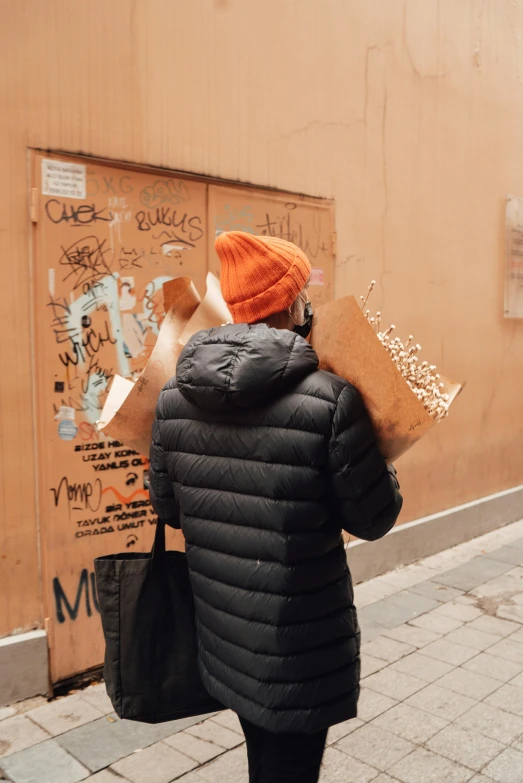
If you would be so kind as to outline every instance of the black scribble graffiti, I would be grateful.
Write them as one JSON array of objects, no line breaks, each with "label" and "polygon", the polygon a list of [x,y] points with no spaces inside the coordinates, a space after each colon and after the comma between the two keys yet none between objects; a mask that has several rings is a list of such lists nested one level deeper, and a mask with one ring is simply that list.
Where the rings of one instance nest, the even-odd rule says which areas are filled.
[{"label": "black scribble graffiti", "polygon": [[[51,328],[53,329],[57,342],[61,342],[69,339],[69,333],[76,331],[71,328],[69,319],[71,314],[71,309],[65,297],[56,299],[51,295],[49,301],[45,306],[51,308],[52,315]],[[61,338],[65,332],[65,338]]]},{"label": "black scribble graffiti", "polygon": [[114,374],[113,368],[108,369],[101,366],[97,357],[91,357],[87,368],[85,372],[85,376],[82,382],[82,391],[85,396],[90,392],[100,390],[100,387],[106,388]]},{"label": "black scribble graffiti", "polygon": [[56,199],[49,199],[45,205],[45,211],[48,218],[52,223],[57,224],[64,222],[73,227],[83,227],[91,225],[99,221],[110,222],[113,217],[112,213],[105,214],[106,206],[97,209],[95,204],[81,204],[79,205],[63,203]]},{"label": "black scribble graffiti", "polygon": [[55,299],[51,296],[49,301],[46,306],[51,308],[52,316],[51,327],[57,344],[62,344],[70,341],[74,344],[81,333],[81,327],[72,325],[71,322],[71,309],[65,298]]},{"label": "black scribble graffiti", "polygon": [[71,326],[70,320],[60,319],[54,319],[51,325],[53,330],[54,337],[57,344],[62,344],[71,341],[73,344],[78,338],[82,331],[81,326]]},{"label": "black scribble graffiti", "polygon": [[[59,358],[62,364],[67,368],[71,365],[75,366],[86,361],[96,355],[103,347],[107,343],[114,345],[118,341],[112,336],[109,322],[106,320],[100,330],[96,330],[92,327],[86,330],[78,329],[75,334],[69,335],[66,339],[70,340],[71,344],[70,349],[63,353],[59,354]],[[57,342],[62,342],[65,340],[57,340]],[[70,329],[66,331],[75,331]]]},{"label": "black scribble graffiti", "polygon": [[329,254],[329,248],[321,238],[319,228],[312,237],[310,231],[303,227],[299,219],[293,219],[290,214],[296,206],[291,203],[285,205],[288,212],[284,215],[273,215],[266,213],[264,222],[255,227],[261,235],[281,238],[289,241],[295,244],[299,247],[310,257],[316,259],[320,254]]},{"label": "black scribble graffiti", "polygon": [[138,395],[143,394],[147,385],[148,385],[148,380],[142,376],[137,380],[136,384],[137,390]]},{"label": "black scribble graffiti", "polygon": [[53,591],[55,600],[56,616],[58,623],[62,624],[66,622],[65,610],[70,620],[74,622],[78,616],[83,595],[85,594],[85,606],[87,617],[92,617],[91,599],[95,609],[99,614],[100,610],[96,589],[95,575],[94,572],[89,573],[86,567],[80,572],[80,576],[73,605],[71,604],[64,590],[58,577],[53,578]]},{"label": "black scribble graffiti", "polygon": [[156,209],[147,211],[141,210],[136,213],[135,218],[137,222],[138,231],[149,231],[155,227],[166,227],[170,232],[163,230],[153,236],[153,240],[158,240],[165,232],[166,238],[171,238],[182,244],[192,247],[203,237],[204,233],[200,216],[196,215],[190,216],[186,212],[182,213],[169,207],[157,207]]},{"label": "black scribble graffiti", "polygon": [[144,293],[140,300],[143,301],[144,311],[149,322],[155,324],[159,324],[163,315],[163,310],[161,302],[154,298],[156,291],[156,287],[154,282],[150,281],[146,286]]},{"label": "black scribble graffiti", "polygon": [[140,196],[140,203],[147,208],[153,208],[165,203],[169,203],[175,205],[190,200],[190,195],[186,183],[181,180],[175,180],[170,179],[166,180],[158,180],[153,184],[142,189]]},{"label": "black scribble graffiti", "polygon": [[[51,297],[46,306],[51,308],[52,316],[51,327],[57,344],[62,345],[66,343],[70,344],[69,350],[59,356],[61,362],[67,368],[74,367],[92,357],[99,352],[105,343],[115,344],[116,340],[111,333],[109,321],[105,320],[100,330],[96,331],[89,316],[82,316],[76,325],[72,323],[72,316],[71,309],[65,298],[57,299]],[[91,297],[81,309],[85,310],[100,310],[107,309],[106,305],[99,305],[100,292],[93,288]],[[75,386],[74,382],[78,377],[68,378],[68,387],[70,391]],[[75,376],[77,376],[77,372],[75,368]]]},{"label": "black scribble graffiti", "polygon": [[157,234],[153,234],[153,240],[158,241],[164,237],[166,238],[161,242],[161,248],[175,242],[182,246],[185,250],[190,248],[194,248],[196,247],[195,243],[189,241],[180,236],[179,234],[173,231],[163,230]]},{"label": "black scribble graffiti", "polygon": [[143,267],[141,262],[145,256],[144,250],[138,251],[134,248],[127,250],[122,246],[120,249],[117,260],[120,270],[125,270],[142,269]]},{"label": "black scribble graffiti", "polygon": [[63,252],[58,263],[69,270],[63,279],[63,283],[72,277],[74,282],[73,290],[83,286],[87,283],[93,283],[99,281],[102,277],[113,274],[106,257],[112,253],[111,248],[106,246],[107,240],[100,241],[96,236],[92,235],[79,240],[66,249],[62,247]]},{"label": "black scribble graffiti", "polygon": [[180,243],[186,247],[196,247],[193,243],[188,242],[179,237],[175,232],[166,230],[164,230],[156,234],[153,234],[153,240],[158,241],[164,237],[166,238],[161,242],[161,247],[168,245],[175,241]]},{"label": "black scribble graffiti", "polygon": [[82,304],[82,312],[103,311],[108,311],[107,305],[106,303],[109,297],[109,290],[107,285],[102,281],[97,281],[93,283],[87,282],[83,284],[82,291],[85,300]]},{"label": "black scribble graffiti", "polygon": [[94,512],[100,508],[102,497],[102,483],[100,479],[95,479],[94,484],[90,482],[76,483],[69,483],[67,476],[63,476],[56,488],[50,488],[52,495],[55,508],[62,503],[66,503],[70,516],[71,510],[88,510]]}]

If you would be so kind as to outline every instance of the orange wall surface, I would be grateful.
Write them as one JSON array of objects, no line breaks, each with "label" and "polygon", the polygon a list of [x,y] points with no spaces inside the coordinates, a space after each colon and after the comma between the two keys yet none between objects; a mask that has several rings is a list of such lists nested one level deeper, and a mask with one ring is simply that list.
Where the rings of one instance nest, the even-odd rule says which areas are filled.
[{"label": "orange wall surface", "polygon": [[60,151],[172,169],[333,199],[336,205],[337,248],[335,294],[363,293],[374,277],[379,287],[371,303],[405,336],[412,332],[424,348],[422,355],[451,378],[468,382],[448,421],[440,425],[397,464],[405,498],[403,522],[523,483],[523,322],[503,320],[504,210],[506,194],[523,195],[523,4],[515,0],[185,0],[0,0],[3,23],[0,30],[0,259],[3,280],[0,352],[0,634],[43,623],[40,582],[31,320],[32,315],[29,204],[29,148]]}]

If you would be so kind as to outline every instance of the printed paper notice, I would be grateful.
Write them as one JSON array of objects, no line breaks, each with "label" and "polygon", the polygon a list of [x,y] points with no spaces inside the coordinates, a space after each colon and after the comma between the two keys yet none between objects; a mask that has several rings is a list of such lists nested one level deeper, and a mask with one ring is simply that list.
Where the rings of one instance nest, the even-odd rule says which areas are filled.
[{"label": "printed paper notice", "polygon": [[505,300],[504,315],[508,318],[523,318],[523,197],[508,197],[506,204],[506,232],[505,287]]},{"label": "printed paper notice", "polygon": [[86,199],[86,166],[69,162],[44,158],[42,161],[42,194],[45,195],[69,198]]}]

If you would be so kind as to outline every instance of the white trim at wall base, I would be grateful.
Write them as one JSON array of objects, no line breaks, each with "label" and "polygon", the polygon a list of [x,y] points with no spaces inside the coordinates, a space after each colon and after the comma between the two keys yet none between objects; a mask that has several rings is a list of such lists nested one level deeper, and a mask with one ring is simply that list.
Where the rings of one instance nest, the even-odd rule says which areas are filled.
[{"label": "white trim at wall base", "polygon": [[[396,527],[384,539],[374,542],[355,541],[348,546],[348,559],[355,584],[367,580],[398,567],[429,556],[523,518],[523,485]],[[36,695],[45,695],[48,691],[48,660],[47,635],[43,629],[0,639],[0,706],[13,703]]]},{"label": "white trim at wall base", "polygon": [[523,518],[523,485],[522,485],[396,527],[384,538],[374,542],[358,541],[351,542],[347,548],[347,554],[354,584],[373,578],[391,570],[447,549]]},{"label": "white trim at wall base", "polygon": [[17,634],[0,639],[0,707],[39,695],[46,695],[49,689],[48,672],[48,658],[47,635],[44,630],[36,630],[26,633]]}]

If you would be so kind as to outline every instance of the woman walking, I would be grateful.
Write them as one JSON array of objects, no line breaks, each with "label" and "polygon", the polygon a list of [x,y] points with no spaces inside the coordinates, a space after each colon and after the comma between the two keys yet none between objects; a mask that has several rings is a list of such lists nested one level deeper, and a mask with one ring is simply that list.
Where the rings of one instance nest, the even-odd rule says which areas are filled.
[{"label": "woman walking", "polygon": [[197,333],[183,349],[175,376],[160,393],[154,427],[150,469],[151,499],[160,519],[183,529],[194,597],[201,678],[210,694],[239,715],[246,739],[251,783],[316,783],[329,726],[356,716],[359,691],[359,631],[341,529],[368,541],[384,536],[393,526],[403,504],[395,476],[378,451],[368,415],[357,390],[341,378],[318,369],[318,358],[305,338],[311,329],[312,311],[306,292],[311,266],[301,249],[282,239],[232,232],[220,234],[215,244],[221,263],[221,289],[235,323]]}]

